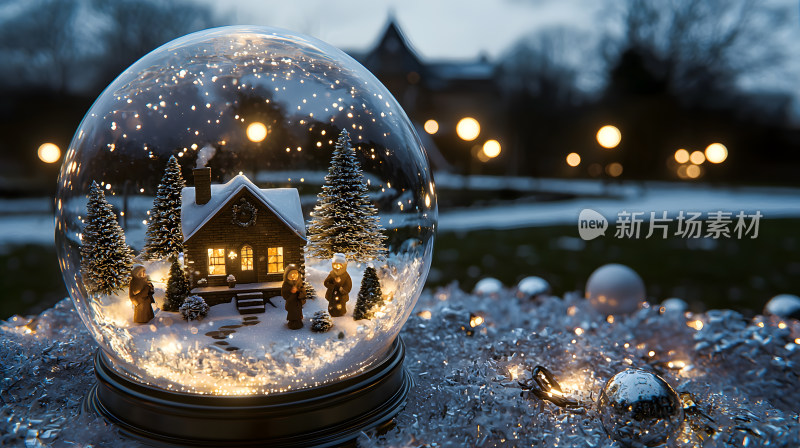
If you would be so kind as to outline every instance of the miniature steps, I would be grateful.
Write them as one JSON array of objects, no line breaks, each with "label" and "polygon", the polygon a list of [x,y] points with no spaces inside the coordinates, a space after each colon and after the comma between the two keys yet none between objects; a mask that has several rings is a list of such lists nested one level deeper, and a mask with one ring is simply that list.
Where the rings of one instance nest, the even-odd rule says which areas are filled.
[{"label": "miniature steps", "polygon": [[240,293],[235,296],[237,310],[238,310],[240,314],[248,314],[265,313],[265,303],[263,293],[259,292],[249,292],[247,293]]}]

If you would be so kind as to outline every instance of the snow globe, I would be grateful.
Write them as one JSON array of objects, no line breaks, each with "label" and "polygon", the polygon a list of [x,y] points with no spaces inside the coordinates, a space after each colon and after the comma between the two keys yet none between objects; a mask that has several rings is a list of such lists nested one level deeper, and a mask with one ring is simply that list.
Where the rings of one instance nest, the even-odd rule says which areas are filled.
[{"label": "snow globe", "polygon": [[309,37],[271,28],[240,26],[211,29],[179,38],[149,53],[121,74],[98,98],[81,123],[67,151],[58,182],[56,238],[61,270],[77,311],[101,348],[94,363],[99,382],[86,403],[129,433],[180,444],[213,443],[269,443],[274,446],[336,444],[390,419],[400,408],[410,386],[399,333],[420,294],[430,266],[437,215],[436,192],[425,152],[407,116],[384,86],[361,65],[336,48]]}]

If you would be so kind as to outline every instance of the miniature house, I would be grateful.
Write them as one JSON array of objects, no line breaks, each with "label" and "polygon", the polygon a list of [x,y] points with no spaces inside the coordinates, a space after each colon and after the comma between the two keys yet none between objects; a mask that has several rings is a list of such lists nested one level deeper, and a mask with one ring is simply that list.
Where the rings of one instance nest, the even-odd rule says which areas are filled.
[{"label": "miniature house", "polygon": [[[287,264],[303,265],[303,250],[306,243],[305,229],[298,191],[293,188],[259,189],[245,175],[238,175],[225,184],[211,184],[211,173],[209,168],[194,169],[194,187],[183,188],[181,219],[184,238],[184,253],[187,270],[196,286],[191,293],[201,295],[209,305],[263,295],[264,300],[279,294],[284,268]],[[228,284],[231,274],[235,279],[235,286]]]}]

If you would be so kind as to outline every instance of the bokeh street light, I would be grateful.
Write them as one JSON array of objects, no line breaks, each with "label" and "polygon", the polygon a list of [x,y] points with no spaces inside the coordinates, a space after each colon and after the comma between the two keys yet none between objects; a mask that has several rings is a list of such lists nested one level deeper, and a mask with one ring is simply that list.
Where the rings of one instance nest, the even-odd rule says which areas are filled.
[{"label": "bokeh street light", "polygon": [[501,147],[500,143],[496,140],[492,139],[485,142],[482,148],[483,153],[490,158],[494,158],[498,156],[501,152]]},{"label": "bokeh street light", "polygon": [[40,145],[37,151],[38,156],[41,161],[50,164],[55,163],[59,161],[61,156],[61,152],[60,148],[56,145],[52,143],[45,143]]},{"label": "bokeh street light", "polygon": [[691,163],[695,165],[699,165],[706,161],[705,160],[705,155],[700,151],[693,151],[690,155],[690,159]]},{"label": "bokeh street light", "polygon": [[576,167],[581,163],[581,159],[580,155],[574,152],[571,153],[566,156],[566,160],[567,164],[571,167]]},{"label": "bokeh street light", "polygon": [[623,165],[617,162],[613,162],[613,163],[608,164],[605,169],[607,174],[612,177],[617,177],[621,175],[623,171]]},{"label": "bokeh street light", "polygon": [[424,130],[429,134],[433,135],[437,133],[439,129],[439,125],[437,121],[432,119],[428,119],[424,124]]},{"label": "bokeh street light", "polygon": [[728,150],[723,144],[719,143],[711,143],[705,150],[705,158],[711,163],[717,164],[724,162],[727,158],[728,154]]},{"label": "bokeh street light", "polygon": [[475,119],[471,117],[464,117],[457,123],[456,130],[457,134],[462,140],[469,141],[473,141],[479,136],[480,132],[480,126],[479,122]]},{"label": "bokeh street light", "polygon": [[618,146],[621,141],[621,133],[619,129],[611,125],[607,125],[600,128],[597,133],[596,138],[599,144],[603,147],[608,149],[612,149]]},{"label": "bokeh street light", "polygon": [[685,149],[679,149],[675,152],[674,157],[675,161],[681,164],[687,163],[689,161],[690,157],[690,156],[689,152]]},{"label": "bokeh street light", "polygon": [[246,132],[247,138],[251,141],[257,143],[262,141],[266,138],[267,134],[267,130],[266,126],[262,123],[258,122],[254,122],[247,126]]}]

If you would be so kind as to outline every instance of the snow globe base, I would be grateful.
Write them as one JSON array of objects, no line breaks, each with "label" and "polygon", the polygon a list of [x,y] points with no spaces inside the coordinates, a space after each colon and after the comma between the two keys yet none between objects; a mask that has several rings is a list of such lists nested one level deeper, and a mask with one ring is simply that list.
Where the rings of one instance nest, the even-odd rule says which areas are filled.
[{"label": "snow globe base", "polygon": [[192,395],[168,391],[135,382],[119,374],[102,351],[98,351],[95,360],[95,370],[98,382],[87,397],[86,406],[121,428],[124,433],[149,445],[162,446],[236,446],[268,445],[272,447],[339,446],[355,439],[363,430],[380,427],[388,422],[401,410],[412,383],[410,376],[403,366],[405,347],[399,336],[393,343],[387,354],[371,368],[357,375],[335,383],[315,388],[272,395],[247,397],[243,396]]}]

